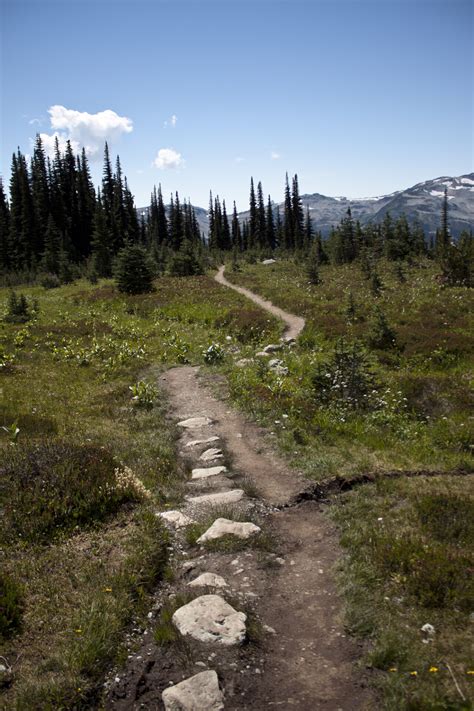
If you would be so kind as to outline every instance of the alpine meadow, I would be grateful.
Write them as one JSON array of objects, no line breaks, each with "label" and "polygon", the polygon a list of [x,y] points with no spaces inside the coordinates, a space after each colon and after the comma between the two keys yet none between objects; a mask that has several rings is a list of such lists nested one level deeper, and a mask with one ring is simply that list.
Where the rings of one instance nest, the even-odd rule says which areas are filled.
[{"label": "alpine meadow", "polygon": [[474,708],[473,608],[474,592],[474,151],[472,132],[472,65],[458,51],[473,45],[473,0],[298,0],[106,1],[1,0],[0,322],[0,708],[6,711],[263,711],[272,707],[305,711],[467,711]]}]

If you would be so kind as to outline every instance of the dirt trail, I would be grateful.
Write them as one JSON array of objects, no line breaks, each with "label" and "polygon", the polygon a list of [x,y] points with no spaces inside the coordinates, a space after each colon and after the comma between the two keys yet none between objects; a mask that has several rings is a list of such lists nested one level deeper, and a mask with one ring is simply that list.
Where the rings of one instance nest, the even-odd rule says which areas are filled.
[{"label": "dirt trail", "polygon": [[[203,465],[200,458],[208,444],[195,445],[195,439],[219,438],[211,446],[224,449],[229,474],[205,480],[204,492],[227,491],[231,488],[244,488],[249,481],[259,492],[259,499],[244,497],[241,510],[256,517],[264,532],[276,546],[275,550],[248,548],[236,553],[221,549],[189,548],[180,532],[175,533],[177,556],[176,576],[170,588],[160,592],[148,628],[143,632],[125,667],[109,683],[104,708],[119,711],[164,709],[161,695],[164,689],[206,669],[216,670],[224,695],[225,711],[261,711],[274,708],[295,709],[302,711],[364,711],[378,707],[361,670],[357,671],[354,664],[361,655],[361,648],[344,632],[340,601],[334,581],[334,568],[341,556],[336,532],[322,504],[312,501],[295,502],[295,497],[308,483],[272,451],[264,430],[249,422],[229,405],[225,395],[214,395],[221,382],[213,375],[212,389],[196,367],[184,366],[169,370],[160,379],[160,385],[167,393],[170,405],[169,416],[175,422],[193,417],[208,417],[208,424],[193,430],[183,430],[180,440],[180,456],[187,469]],[[159,647],[153,642],[154,617],[164,601],[178,590],[186,590],[190,581],[203,572],[216,573],[227,581],[224,595],[231,603],[261,621],[260,635],[249,644],[231,648],[194,642],[187,637],[179,647]],[[293,337],[301,331],[304,321],[271,306],[272,312],[284,319],[288,326],[286,337]],[[268,303],[247,291],[236,288],[269,310]],[[196,494],[196,481],[189,481],[186,487]],[[217,279],[226,285],[221,267]]]},{"label": "dirt trail", "polygon": [[298,316],[288,313],[247,289],[233,284],[226,279],[224,275],[225,266],[220,266],[217,273],[214,278],[219,283],[233,289],[251,300],[264,309],[281,319],[286,323],[286,328],[284,334],[284,338],[288,340],[297,338],[302,331],[305,325],[305,320]]}]

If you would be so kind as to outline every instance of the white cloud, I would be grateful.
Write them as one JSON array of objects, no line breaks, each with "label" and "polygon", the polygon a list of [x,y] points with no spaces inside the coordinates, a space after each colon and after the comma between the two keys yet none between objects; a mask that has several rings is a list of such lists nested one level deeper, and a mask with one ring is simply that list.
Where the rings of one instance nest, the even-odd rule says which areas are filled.
[{"label": "white cloud", "polygon": [[173,129],[176,125],[178,120],[176,115],[174,113],[171,117],[164,122],[164,126],[165,128],[169,126],[171,126]]},{"label": "white cloud", "polygon": [[43,123],[42,119],[34,118],[28,121],[29,125],[40,125]]},{"label": "white cloud", "polygon": [[241,163],[245,161],[245,159],[243,157],[239,156],[235,158],[235,162],[237,163]]},{"label": "white cloud", "polygon": [[184,165],[184,161],[180,153],[179,153],[172,148],[161,148],[158,152],[156,157],[154,161],[154,165],[160,169],[165,170],[178,168]]},{"label": "white cloud", "polygon": [[279,153],[275,151],[272,151],[270,155],[271,159],[273,160],[277,160],[281,157]]},{"label": "white cloud", "polygon": [[[52,158],[54,155],[55,139],[58,138],[59,148],[61,153],[65,153],[67,137],[56,132],[50,135],[46,133],[40,133],[44,151],[46,155]],[[76,154],[81,151],[81,147],[77,141],[71,140],[71,146],[74,153]],[[30,139],[32,146],[34,145],[34,140]]]},{"label": "white cloud", "polygon": [[63,149],[68,138],[75,152],[84,147],[89,157],[93,159],[101,157],[105,141],[112,142],[119,138],[122,134],[133,132],[133,121],[127,117],[121,116],[109,109],[93,114],[70,109],[60,105],[53,105],[48,110],[53,134],[41,134],[41,136],[47,153],[51,155],[51,151],[54,147],[55,136],[58,136],[61,149]]}]

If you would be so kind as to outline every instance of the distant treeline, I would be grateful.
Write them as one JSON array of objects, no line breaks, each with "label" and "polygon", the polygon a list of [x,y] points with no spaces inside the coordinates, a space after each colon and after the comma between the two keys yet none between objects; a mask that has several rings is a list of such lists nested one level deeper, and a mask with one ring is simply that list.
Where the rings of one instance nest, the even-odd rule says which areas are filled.
[{"label": "distant treeline", "polygon": [[[387,212],[382,223],[363,225],[353,218],[350,209],[325,240],[313,227],[309,210],[304,211],[296,174],[290,182],[287,174],[282,209],[275,205],[269,195],[265,201],[261,181],[255,187],[251,178],[248,218],[240,219],[234,202],[232,215],[228,215],[225,202],[211,195],[209,209],[209,232],[207,238],[201,233],[193,206],[175,194],[165,207],[161,186],[153,189],[149,210],[139,218],[118,155],[113,170],[107,143],[105,147],[101,188],[95,191],[85,151],[75,157],[69,140],[62,154],[57,139],[52,160],[46,156],[39,134],[29,163],[19,149],[12,159],[9,203],[0,181],[0,273],[46,273],[64,280],[75,270],[106,277],[112,275],[114,259],[125,245],[140,244],[147,250],[160,273],[170,264],[178,265],[179,273],[195,273],[199,271],[197,263],[207,253],[231,252],[236,255],[283,253],[309,255],[319,264],[327,262],[341,264],[363,259],[384,257],[390,260],[400,260],[425,255],[437,258],[442,263],[472,263],[472,234],[463,232],[455,245],[449,234],[448,200],[445,192],[437,237],[427,243],[422,226],[417,222],[410,225],[403,214],[395,220]],[[470,283],[471,277],[465,270],[456,283]],[[175,259],[181,253],[185,259]]]}]

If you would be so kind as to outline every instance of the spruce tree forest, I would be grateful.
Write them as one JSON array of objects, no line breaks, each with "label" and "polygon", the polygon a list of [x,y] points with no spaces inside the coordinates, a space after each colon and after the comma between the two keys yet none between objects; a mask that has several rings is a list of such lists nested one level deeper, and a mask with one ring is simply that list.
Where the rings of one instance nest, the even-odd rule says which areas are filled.
[{"label": "spruce tree forest", "polygon": [[455,243],[450,237],[448,202],[446,190],[440,216],[440,225],[435,237],[428,237],[419,223],[409,224],[404,214],[394,220],[387,212],[382,223],[362,225],[352,217],[350,207],[344,219],[324,237],[313,228],[309,210],[304,211],[296,174],[290,181],[286,175],[282,211],[264,191],[260,181],[256,186],[251,178],[247,219],[240,218],[235,203],[230,214],[224,200],[210,195],[208,235],[202,234],[192,205],[175,193],[167,204],[160,188],[153,187],[149,209],[139,217],[118,155],[114,165],[106,142],[101,187],[96,191],[92,181],[86,151],[75,157],[69,140],[62,154],[57,139],[53,159],[46,157],[41,137],[37,135],[30,164],[19,149],[12,157],[9,202],[0,181],[0,272],[6,285],[36,282],[50,288],[85,275],[92,280],[128,272],[133,255],[146,269],[133,284],[122,284],[124,290],[145,291],[151,287],[151,278],[166,273],[176,276],[199,274],[220,255],[231,254],[234,262],[241,258],[250,261],[274,255],[293,255],[308,262],[309,278],[317,281],[319,264],[343,265],[358,260],[370,278],[376,270],[374,264],[380,258],[397,261],[426,256],[439,262],[443,282],[449,285],[472,286],[473,236],[465,230]]}]

